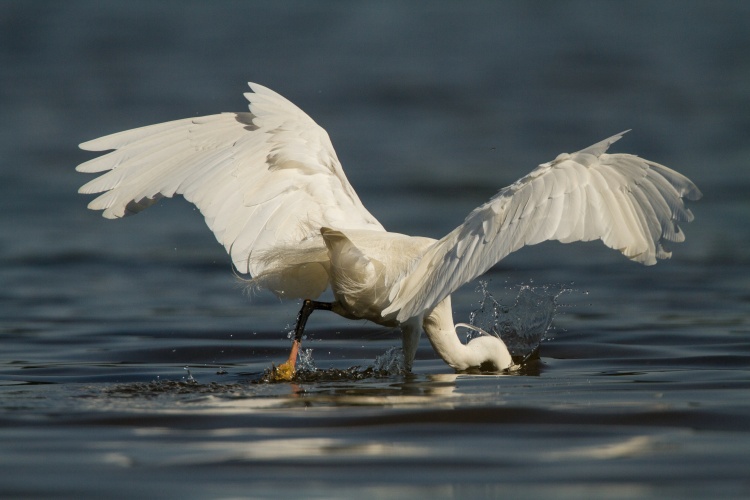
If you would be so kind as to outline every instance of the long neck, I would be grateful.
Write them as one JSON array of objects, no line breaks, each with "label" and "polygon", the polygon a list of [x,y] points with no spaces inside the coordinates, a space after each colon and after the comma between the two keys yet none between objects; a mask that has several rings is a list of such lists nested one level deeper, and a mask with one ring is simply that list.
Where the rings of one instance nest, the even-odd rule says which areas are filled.
[{"label": "long neck", "polygon": [[451,299],[449,295],[435,307],[423,320],[423,330],[437,353],[448,365],[457,370],[465,370],[471,367],[480,365],[483,360],[477,360],[475,355],[459,339],[454,326],[451,307]]},{"label": "long neck", "polygon": [[456,332],[452,316],[450,295],[433,309],[423,320],[423,328],[434,349],[443,360],[453,368],[457,370],[466,370],[470,368],[483,367],[487,362],[497,370],[504,370],[512,366],[512,358],[506,346],[499,338],[489,335],[478,337],[466,344],[461,343]]}]

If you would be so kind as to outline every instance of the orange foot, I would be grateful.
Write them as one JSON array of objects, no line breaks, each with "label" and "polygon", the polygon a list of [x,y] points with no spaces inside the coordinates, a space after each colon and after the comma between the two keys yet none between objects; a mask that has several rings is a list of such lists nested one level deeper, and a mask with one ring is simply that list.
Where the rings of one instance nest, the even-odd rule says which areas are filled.
[{"label": "orange foot", "polygon": [[272,377],[274,381],[289,381],[293,380],[295,373],[295,368],[294,364],[287,361],[277,367],[273,367]]},{"label": "orange foot", "polygon": [[296,363],[300,342],[295,339],[292,346],[289,358],[285,363],[273,368],[272,372],[274,381],[292,381],[296,372]]}]

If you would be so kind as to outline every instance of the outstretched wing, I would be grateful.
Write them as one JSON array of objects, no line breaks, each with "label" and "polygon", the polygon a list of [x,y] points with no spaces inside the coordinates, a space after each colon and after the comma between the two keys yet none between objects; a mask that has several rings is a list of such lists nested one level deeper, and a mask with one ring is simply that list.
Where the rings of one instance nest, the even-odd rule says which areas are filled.
[{"label": "outstretched wing", "polygon": [[688,178],[664,166],[629,154],[604,154],[610,145],[621,138],[624,132],[573,154],[561,154],[554,161],[540,165],[528,175],[502,190],[488,202],[474,210],[459,227],[431,246],[390,293],[391,305],[382,312],[384,317],[395,315],[400,322],[430,309],[462,285],[479,276],[504,257],[525,246],[553,239],[564,243],[601,239],[606,246],[618,250],[632,260],[648,265],[655,264],[657,259],[669,258],[672,254],[664,246],[665,241],[680,242],[685,238],[677,222],[693,220],[693,214],[684,205],[682,197],[693,200],[701,198],[701,192]]},{"label": "outstretched wing", "polygon": [[278,94],[260,85],[249,83],[253,92],[244,95],[250,102],[249,113],[225,113],[164,123],[117,133],[81,144],[82,149],[94,151],[116,150],[77,166],[77,171],[93,173],[109,171],[80,187],[79,193],[103,193],[89,204],[90,209],[103,211],[103,217],[117,218],[139,212],[162,198],[180,194],[199,208],[218,241],[223,244],[238,270],[256,276],[269,264],[268,260],[256,258],[277,247],[293,245],[309,238],[318,237],[323,226],[341,229],[361,228],[383,230],[382,226],[364,207],[345,176],[327,133],[299,108]]}]

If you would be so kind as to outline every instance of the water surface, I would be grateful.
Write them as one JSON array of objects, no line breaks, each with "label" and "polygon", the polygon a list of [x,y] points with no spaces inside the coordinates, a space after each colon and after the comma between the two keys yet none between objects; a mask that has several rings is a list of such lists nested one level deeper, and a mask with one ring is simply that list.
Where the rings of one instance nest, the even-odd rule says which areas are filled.
[{"label": "water surface", "polygon": [[[750,11],[744,2],[473,2],[249,3],[157,2],[0,2],[1,140],[0,144],[0,494],[5,498],[352,498],[742,498],[750,495],[750,395],[748,175],[749,38]],[[579,149],[622,130],[634,129],[612,149],[635,153],[677,169],[694,179],[706,196],[692,207],[696,217],[671,260],[646,269],[597,244],[545,244],[511,255],[486,275],[488,289],[502,304],[513,305],[523,287],[564,289],[536,361],[517,374],[455,374],[422,341],[412,375],[377,375],[364,371],[399,341],[397,332],[320,313],[311,317],[306,345],[324,376],[286,384],[258,383],[265,370],[287,357],[288,333],[299,306],[262,294],[248,298],[199,213],[181,199],[162,202],[136,217],[110,222],[84,208],[90,198],[75,193],[87,178],[72,169],[92,156],[75,148],[78,143],[110,132],[171,119],[242,109],[245,80],[259,81],[294,100],[328,130],[349,177],[367,207],[390,230],[436,237],[443,235],[494,192],[560,152]],[[483,298],[475,282],[458,291],[453,300],[456,320],[467,322]]]}]

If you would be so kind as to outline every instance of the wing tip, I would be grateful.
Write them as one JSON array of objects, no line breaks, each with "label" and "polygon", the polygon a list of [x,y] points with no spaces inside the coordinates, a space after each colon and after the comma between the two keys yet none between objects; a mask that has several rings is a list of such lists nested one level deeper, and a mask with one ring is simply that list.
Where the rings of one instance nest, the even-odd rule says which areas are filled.
[{"label": "wing tip", "polygon": [[598,157],[607,151],[612,144],[620,140],[625,134],[629,133],[633,129],[628,129],[609,137],[590,146],[578,152],[580,154],[590,154]]},{"label": "wing tip", "polygon": [[101,137],[93,140],[86,141],[79,144],[78,146],[81,150],[90,151],[102,151],[108,149],[97,145],[100,141]]},{"label": "wing tip", "polygon": [[703,193],[701,191],[696,185],[691,183],[688,189],[681,194],[681,196],[691,201],[698,201],[703,197]]}]

